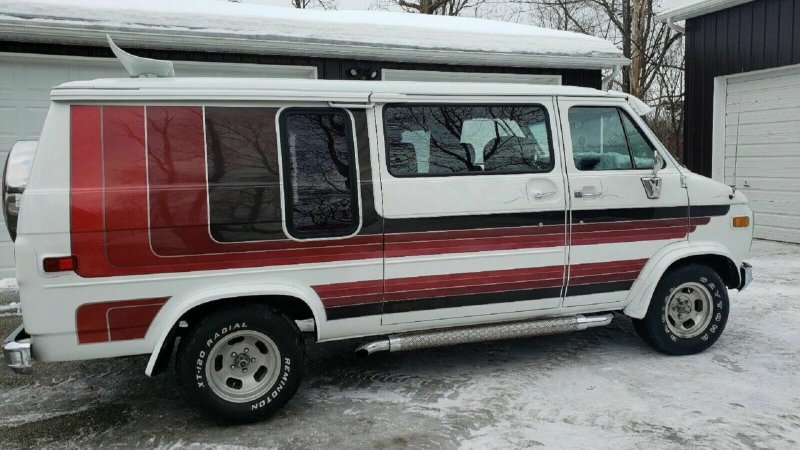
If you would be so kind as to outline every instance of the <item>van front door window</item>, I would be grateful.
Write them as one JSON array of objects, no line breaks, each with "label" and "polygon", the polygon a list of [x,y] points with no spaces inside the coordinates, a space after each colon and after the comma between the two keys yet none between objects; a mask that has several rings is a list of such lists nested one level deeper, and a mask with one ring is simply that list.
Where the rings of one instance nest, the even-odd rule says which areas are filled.
[{"label": "van front door window", "polygon": [[573,153],[575,165],[578,170],[590,171],[640,169],[652,169],[654,147],[649,143],[625,112],[615,107],[574,107],[569,109],[569,122],[573,145]]}]

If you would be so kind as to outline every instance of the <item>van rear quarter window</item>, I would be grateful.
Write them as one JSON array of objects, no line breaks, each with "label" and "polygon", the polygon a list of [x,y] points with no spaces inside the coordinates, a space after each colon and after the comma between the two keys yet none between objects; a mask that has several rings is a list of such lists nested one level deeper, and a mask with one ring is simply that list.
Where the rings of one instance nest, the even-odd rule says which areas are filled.
[{"label": "van rear quarter window", "polygon": [[223,242],[236,242],[283,238],[280,196],[279,164],[277,146],[277,135],[275,122],[278,109],[258,107],[205,107],[205,131],[209,204],[210,210],[210,231],[214,239]]},{"label": "van rear quarter window", "polygon": [[332,237],[349,235],[357,231],[359,220],[357,190],[358,186],[356,173],[351,118],[344,110],[328,109],[288,109],[281,114],[281,143],[283,155],[286,226],[290,234],[297,238]]},{"label": "van rear quarter window", "polygon": [[553,167],[553,154],[547,112],[542,105],[387,105],[384,109],[384,119],[388,168],[391,175],[401,177],[459,175],[489,173],[528,173],[549,172]]}]

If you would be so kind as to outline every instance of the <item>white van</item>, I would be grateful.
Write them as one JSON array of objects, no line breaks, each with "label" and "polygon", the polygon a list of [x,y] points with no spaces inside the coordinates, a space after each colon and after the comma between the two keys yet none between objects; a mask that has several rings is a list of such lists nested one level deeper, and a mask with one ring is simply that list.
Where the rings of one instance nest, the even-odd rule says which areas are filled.
[{"label": "white van", "polygon": [[615,311],[630,317],[643,340],[660,352],[677,355],[699,353],[715,343],[725,326],[729,308],[728,289],[743,289],[751,279],[751,267],[743,262],[752,242],[752,214],[742,192],[688,171],[674,160],[638,116],[647,106],[627,95],[582,88],[526,85],[249,79],[140,79],[70,82],[52,90],[52,104],[37,148],[11,155],[6,177],[8,223],[13,231],[24,324],[3,345],[7,365],[20,371],[33,363],[150,354],[146,375],[162,372],[175,350],[176,377],[191,406],[218,421],[248,421],[265,417],[285,404],[297,389],[304,369],[304,330],[319,342],[371,337],[358,351],[364,354],[578,330],[610,324]]}]

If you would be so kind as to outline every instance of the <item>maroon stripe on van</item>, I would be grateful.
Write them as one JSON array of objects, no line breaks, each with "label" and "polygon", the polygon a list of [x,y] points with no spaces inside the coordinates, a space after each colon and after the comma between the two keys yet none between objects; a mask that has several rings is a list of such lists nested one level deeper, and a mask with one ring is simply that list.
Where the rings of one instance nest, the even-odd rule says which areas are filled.
[{"label": "maroon stripe on van", "polygon": [[144,338],[151,323],[169,297],[101,302],[81,305],[76,311],[76,329],[79,344],[96,343]]},{"label": "maroon stripe on van", "polygon": [[[442,298],[478,294],[490,294],[506,292],[531,291],[539,289],[561,288],[564,283],[564,266],[548,266],[542,267],[410,277],[382,280],[373,280],[313,286],[314,290],[318,293],[326,309],[379,303]],[[618,282],[632,282],[637,279],[648,259],[638,259],[573,265],[570,269],[569,281],[571,285]],[[375,313],[375,309],[369,309],[370,313]]]}]

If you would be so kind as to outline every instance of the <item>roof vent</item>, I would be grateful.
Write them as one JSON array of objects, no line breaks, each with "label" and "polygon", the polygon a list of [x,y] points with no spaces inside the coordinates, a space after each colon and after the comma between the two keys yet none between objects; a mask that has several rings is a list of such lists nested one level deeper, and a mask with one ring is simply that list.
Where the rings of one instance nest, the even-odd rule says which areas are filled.
[{"label": "roof vent", "polygon": [[175,77],[175,73],[172,61],[165,61],[135,56],[123,50],[116,45],[107,33],[107,40],[112,51],[118,60],[124,67],[131,77],[159,77],[170,78]]}]

